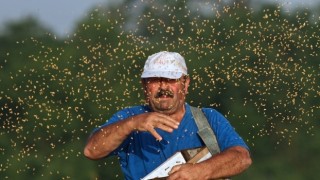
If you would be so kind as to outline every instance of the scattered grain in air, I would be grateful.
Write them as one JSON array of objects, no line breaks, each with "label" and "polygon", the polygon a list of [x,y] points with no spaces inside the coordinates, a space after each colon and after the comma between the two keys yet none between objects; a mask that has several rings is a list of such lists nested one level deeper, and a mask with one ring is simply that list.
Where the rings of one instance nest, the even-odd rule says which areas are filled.
[{"label": "scattered grain in air", "polygon": [[[12,44],[18,47],[14,50],[5,50],[0,68],[1,77],[0,98],[0,117],[2,121],[0,134],[7,138],[8,144],[0,149],[4,159],[0,169],[6,173],[17,164],[21,165],[15,172],[21,174],[31,169],[35,176],[53,176],[64,173],[58,169],[59,159],[71,161],[83,158],[79,149],[91,131],[103,123],[117,110],[144,102],[144,93],[140,86],[140,75],[143,64],[150,53],[163,50],[180,52],[186,59],[191,80],[187,100],[191,105],[211,107],[224,110],[231,124],[237,123],[237,129],[245,129],[244,134],[249,144],[254,147],[263,138],[274,139],[276,145],[286,144],[293,147],[297,133],[303,133],[315,136],[318,105],[310,103],[313,99],[319,98],[319,66],[311,60],[319,57],[319,18],[307,19],[305,15],[292,12],[290,18],[284,16],[285,11],[280,4],[276,9],[263,9],[259,20],[254,19],[255,10],[237,5],[227,4],[223,1],[179,1],[184,5],[161,4],[142,0],[130,6],[123,6],[111,9],[102,5],[89,12],[84,20],[78,23],[75,31],[62,40],[52,33],[47,33],[49,39],[57,43],[49,43],[48,39],[41,38],[33,34],[29,38],[14,40]],[[42,162],[40,166],[30,164],[30,156]],[[72,179],[71,175],[65,175],[64,179]],[[103,169],[110,164],[101,164]],[[117,163],[112,161],[111,165],[116,167]],[[51,170],[42,172],[43,168]],[[21,47],[30,48],[24,51]]]}]

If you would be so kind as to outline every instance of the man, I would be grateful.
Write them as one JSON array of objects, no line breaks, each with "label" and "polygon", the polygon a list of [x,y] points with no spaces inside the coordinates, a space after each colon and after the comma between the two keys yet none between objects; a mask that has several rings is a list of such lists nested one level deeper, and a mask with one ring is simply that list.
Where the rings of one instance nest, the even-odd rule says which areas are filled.
[{"label": "man", "polygon": [[[115,155],[119,156],[121,167],[126,179],[141,179],[178,151],[186,149],[197,148],[205,145],[197,133],[198,129],[190,110],[190,106],[185,102],[185,98],[188,91],[190,80],[187,73],[187,69],[184,58],[179,53],[163,51],[149,56],[145,64],[141,78],[144,89],[147,105],[141,105],[123,109],[115,114],[103,125],[95,130],[89,138],[86,146],[84,150],[84,155],[90,159],[99,159],[111,155]],[[169,174],[168,180],[179,179],[195,179],[199,180],[220,178],[233,176],[242,172],[250,166],[251,160],[247,146],[242,139],[234,130],[234,129],[224,117],[214,109],[206,108],[201,108],[215,134],[220,148],[221,152],[200,163],[192,164],[187,163],[173,167]]]}]

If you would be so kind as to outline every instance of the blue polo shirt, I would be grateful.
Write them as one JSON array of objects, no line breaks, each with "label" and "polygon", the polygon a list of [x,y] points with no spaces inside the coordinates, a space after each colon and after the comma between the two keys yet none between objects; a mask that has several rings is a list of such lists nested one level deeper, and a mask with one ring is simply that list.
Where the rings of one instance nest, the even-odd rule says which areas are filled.
[{"label": "blue polo shirt", "polygon": [[[170,133],[157,129],[155,130],[164,138],[159,142],[148,132],[132,132],[124,142],[109,155],[117,155],[120,161],[120,165],[126,179],[141,179],[157,167],[176,152],[181,150],[205,146],[200,137],[197,133],[198,129],[190,109],[190,107],[186,102],[186,112],[179,126],[179,128]],[[248,147],[240,136],[236,133],[234,129],[226,119],[225,117],[215,110],[210,108],[203,108],[202,110],[207,118],[210,125],[215,133],[219,146],[221,151],[233,146],[241,146],[248,149]],[[110,118],[101,128],[105,126],[122,120],[134,115],[136,115],[147,112],[151,112],[151,109],[147,106],[133,106],[135,107],[126,108],[119,111]]]}]

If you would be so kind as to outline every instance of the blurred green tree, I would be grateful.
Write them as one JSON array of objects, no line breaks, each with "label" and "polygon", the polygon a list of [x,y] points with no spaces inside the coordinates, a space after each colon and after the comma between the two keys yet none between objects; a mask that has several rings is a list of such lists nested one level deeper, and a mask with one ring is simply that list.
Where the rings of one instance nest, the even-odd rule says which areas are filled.
[{"label": "blurred green tree", "polygon": [[121,3],[92,9],[86,18],[78,22],[74,34],[59,40],[46,28],[39,24],[35,18],[28,18],[16,23],[9,24],[0,36],[0,108],[1,130],[0,151],[3,156],[0,161],[0,176],[9,179],[123,179],[116,157],[93,161],[83,158],[82,151],[87,137],[92,129],[100,125],[117,110],[126,106],[144,103],[143,91],[140,86],[140,72],[148,55],[161,50],[178,51],[186,58],[192,80],[188,100],[192,105],[216,108],[226,116],[251,147],[254,164],[248,171],[234,179],[318,179],[317,170],[318,153],[320,145],[318,129],[319,125],[319,51],[320,40],[318,20],[311,10],[299,9],[292,14],[288,14],[279,6],[267,4],[257,10],[250,9],[250,1],[211,2],[207,1],[125,1]]}]

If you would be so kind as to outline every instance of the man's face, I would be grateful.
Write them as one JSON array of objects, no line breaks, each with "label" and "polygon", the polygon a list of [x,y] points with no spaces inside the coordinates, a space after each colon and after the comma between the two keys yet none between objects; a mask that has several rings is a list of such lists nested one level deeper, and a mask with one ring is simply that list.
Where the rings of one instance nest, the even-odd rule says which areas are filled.
[{"label": "man's face", "polygon": [[146,99],[152,109],[156,112],[158,112],[163,113],[169,115],[173,114],[182,108],[185,102],[185,98],[189,84],[190,80],[187,76],[182,76],[182,77],[178,79],[158,78],[147,78],[143,80],[143,84],[145,88],[145,91]]}]

